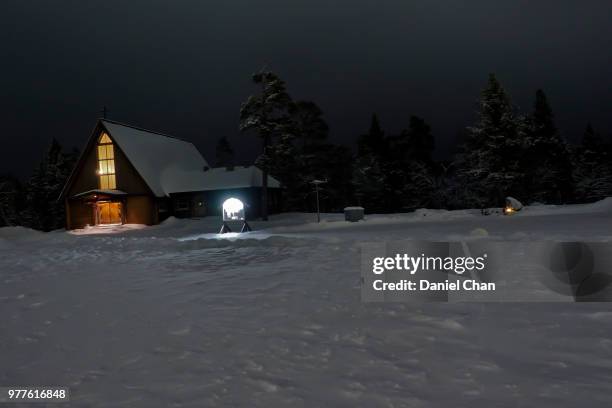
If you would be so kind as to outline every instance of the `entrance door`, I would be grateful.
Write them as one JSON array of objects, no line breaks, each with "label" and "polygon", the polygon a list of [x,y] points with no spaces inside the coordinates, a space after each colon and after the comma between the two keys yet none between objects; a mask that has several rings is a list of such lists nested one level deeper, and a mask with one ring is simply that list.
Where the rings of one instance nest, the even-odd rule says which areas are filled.
[{"label": "entrance door", "polygon": [[96,224],[101,225],[118,224],[122,224],[122,208],[121,203],[115,202],[97,202],[96,205]]}]

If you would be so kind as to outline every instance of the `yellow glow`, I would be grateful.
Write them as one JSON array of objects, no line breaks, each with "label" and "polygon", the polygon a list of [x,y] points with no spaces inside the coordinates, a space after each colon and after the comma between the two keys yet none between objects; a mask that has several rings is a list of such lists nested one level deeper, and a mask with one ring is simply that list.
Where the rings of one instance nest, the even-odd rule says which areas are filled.
[{"label": "yellow glow", "polygon": [[107,224],[122,224],[122,208],[121,203],[107,202],[99,202],[96,206],[96,224],[104,225]]},{"label": "yellow glow", "polygon": [[100,138],[97,148],[98,164],[98,168],[96,172],[99,177],[99,184],[101,189],[116,189],[115,163],[114,160],[114,150],[112,141],[106,133],[103,133]]},{"label": "yellow glow", "polygon": [[98,146],[98,159],[101,160],[107,159],[106,151],[106,146],[104,145],[100,146]]}]

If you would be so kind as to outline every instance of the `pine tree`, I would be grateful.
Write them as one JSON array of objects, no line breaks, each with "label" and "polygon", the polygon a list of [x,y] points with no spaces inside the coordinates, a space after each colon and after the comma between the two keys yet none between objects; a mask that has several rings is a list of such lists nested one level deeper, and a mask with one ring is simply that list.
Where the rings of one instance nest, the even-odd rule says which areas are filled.
[{"label": "pine tree", "polygon": [[[304,153],[306,166],[304,168],[305,179],[311,181],[316,179],[323,180],[327,180],[327,183],[321,186],[320,201],[322,211],[340,211],[346,206],[351,204],[350,199],[353,195],[353,191],[351,182],[352,174],[352,154],[348,148],[330,143],[317,143],[306,149]],[[312,187],[309,183],[308,187],[310,210],[315,210],[315,205],[314,196]]]},{"label": "pine tree", "polygon": [[300,206],[305,198],[300,192],[300,186],[307,182],[301,179],[301,171],[303,167],[303,163],[299,154],[295,141],[295,136],[291,133],[287,132],[278,136],[274,144],[269,147],[265,156],[260,156],[256,163],[261,168],[267,168],[270,174],[279,180],[284,188],[284,198],[283,200],[284,210],[297,210],[296,206]]},{"label": "pine tree", "polygon": [[346,203],[346,199],[350,193],[350,180],[351,176],[350,167],[351,155],[347,149],[327,142],[329,128],[323,116],[323,112],[315,103],[307,101],[300,101],[290,105],[289,111],[290,116],[286,131],[282,133],[275,145],[269,149],[270,153],[270,168],[271,174],[278,178],[285,188],[284,211],[312,211],[316,208],[312,186],[311,182],[316,179],[327,180],[326,184],[320,188],[320,202],[322,210],[341,209]]},{"label": "pine tree", "polygon": [[358,156],[366,156],[373,154],[380,157],[384,155],[386,149],[385,146],[385,135],[382,129],[377,115],[373,113],[371,120],[369,131],[358,139]]},{"label": "pine tree", "polygon": [[20,214],[20,221],[22,225],[45,231],[49,231],[60,228],[64,225],[65,212],[64,203],[58,200],[62,189],[75,163],[78,152],[74,149],[70,154],[63,153],[62,148],[57,140],[53,139],[46,155],[28,181],[25,188],[25,208]]},{"label": "pine tree", "polygon": [[240,131],[255,130],[262,141],[262,154],[258,161],[262,166],[262,220],[268,220],[267,190],[269,169],[266,164],[270,163],[268,149],[274,143],[275,139],[286,133],[289,120],[289,108],[292,102],[290,97],[286,90],[285,84],[275,73],[263,71],[252,76],[254,83],[260,87],[260,93],[251,96],[242,104],[240,114]]},{"label": "pine tree", "polygon": [[393,200],[386,201],[385,196],[388,191],[386,168],[387,141],[383,130],[376,114],[373,114],[371,120],[369,131],[358,138],[358,147],[357,156],[355,160],[352,178],[352,186],[359,203],[369,212],[386,212],[390,204]]},{"label": "pine tree", "polygon": [[432,156],[435,143],[430,127],[423,119],[416,116],[411,116],[408,129],[403,131],[398,135],[387,138],[388,153],[385,157],[384,163],[386,182],[387,211],[399,211],[412,210],[425,206],[431,206],[435,205],[433,200],[434,188],[439,181],[435,172],[435,163]]},{"label": "pine tree", "polygon": [[500,205],[506,195],[512,195],[524,200],[524,193],[525,172],[521,164],[525,149],[526,124],[523,118],[515,114],[514,109],[506,92],[493,74],[491,74],[486,87],[481,94],[478,116],[476,124],[468,129],[467,140],[463,147],[462,152],[456,159],[454,164],[456,171],[458,184],[454,187],[462,196],[460,200],[466,206],[473,206],[482,207]]},{"label": "pine tree", "polygon": [[599,133],[595,132],[591,124],[588,123],[582,138],[581,144],[585,151],[593,152],[595,153],[601,150],[604,145],[603,139]]},{"label": "pine tree", "polygon": [[47,209],[48,203],[43,193],[46,168],[46,164],[43,160],[33,172],[26,184],[25,189],[25,207],[20,216],[21,224],[29,228],[41,230],[43,229],[44,219],[48,211]]},{"label": "pine tree", "polygon": [[405,131],[406,150],[409,160],[415,160],[427,164],[433,163],[433,159],[432,156],[435,145],[434,137],[431,132],[431,128],[422,118],[415,116],[410,116],[409,129],[406,133]]},{"label": "pine tree", "polygon": [[589,124],[586,129],[583,136],[581,145],[576,151],[573,177],[576,191],[576,197],[578,201],[587,202],[598,200],[612,195],[612,158],[601,136],[594,131],[593,127]]},{"label": "pine tree", "polygon": [[230,144],[228,139],[225,137],[221,137],[218,141],[216,147],[216,158],[215,167],[232,167],[235,165],[234,158],[234,152]]},{"label": "pine tree", "polygon": [[310,145],[323,142],[328,138],[329,127],[324,118],[322,110],[313,102],[307,101],[299,101],[290,105],[289,111],[291,123],[296,138],[300,140],[301,147],[305,148]]},{"label": "pine tree", "polygon": [[19,219],[18,215],[21,209],[21,203],[22,195],[21,186],[18,180],[14,177],[10,175],[0,175],[0,227],[5,226],[10,226],[19,225]]},{"label": "pine tree", "polygon": [[372,213],[381,212],[385,212],[387,208],[385,193],[386,175],[377,155],[370,153],[366,153],[356,157],[352,180],[354,189],[359,205],[364,206],[367,212]]},{"label": "pine tree", "polygon": [[548,203],[562,203],[568,201],[572,194],[571,163],[567,144],[560,136],[554,122],[554,116],[543,90],[537,90],[533,113],[527,120],[526,152],[524,156],[523,165],[528,175],[526,181],[526,191],[528,195],[528,200],[532,202],[537,201]]}]

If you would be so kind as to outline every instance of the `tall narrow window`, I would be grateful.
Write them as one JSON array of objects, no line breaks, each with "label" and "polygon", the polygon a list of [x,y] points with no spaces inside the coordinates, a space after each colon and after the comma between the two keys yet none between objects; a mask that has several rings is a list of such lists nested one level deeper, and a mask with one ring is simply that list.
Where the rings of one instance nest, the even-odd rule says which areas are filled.
[{"label": "tall narrow window", "polygon": [[97,146],[98,162],[98,171],[100,189],[116,189],[115,163],[114,156],[114,151],[112,141],[106,133],[102,133]]}]

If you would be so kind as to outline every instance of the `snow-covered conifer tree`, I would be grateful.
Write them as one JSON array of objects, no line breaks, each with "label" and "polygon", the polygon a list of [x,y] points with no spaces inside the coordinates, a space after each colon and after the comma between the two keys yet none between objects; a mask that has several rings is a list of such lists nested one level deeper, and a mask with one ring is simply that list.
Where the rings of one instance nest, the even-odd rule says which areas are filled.
[{"label": "snow-covered conifer tree", "polygon": [[522,166],[522,160],[524,156],[526,128],[525,120],[516,114],[507,94],[495,76],[491,73],[486,87],[481,94],[478,115],[476,123],[468,129],[467,137],[461,153],[456,159],[454,164],[457,174],[458,190],[463,196],[461,200],[464,206],[475,207],[496,206],[503,202],[504,196],[511,195],[524,199],[525,170]]}]

